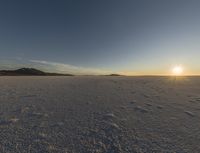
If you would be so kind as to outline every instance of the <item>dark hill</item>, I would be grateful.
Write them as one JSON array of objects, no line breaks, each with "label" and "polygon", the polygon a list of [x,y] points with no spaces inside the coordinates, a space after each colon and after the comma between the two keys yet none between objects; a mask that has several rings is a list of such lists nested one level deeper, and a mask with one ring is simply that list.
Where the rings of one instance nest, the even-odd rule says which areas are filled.
[{"label": "dark hill", "polygon": [[12,70],[0,70],[0,76],[74,76],[71,74],[65,74],[53,73],[49,73],[45,72],[32,68],[20,68],[22,69]]},{"label": "dark hill", "polygon": [[110,76],[123,76],[119,74],[109,74],[111,75],[107,75]]}]

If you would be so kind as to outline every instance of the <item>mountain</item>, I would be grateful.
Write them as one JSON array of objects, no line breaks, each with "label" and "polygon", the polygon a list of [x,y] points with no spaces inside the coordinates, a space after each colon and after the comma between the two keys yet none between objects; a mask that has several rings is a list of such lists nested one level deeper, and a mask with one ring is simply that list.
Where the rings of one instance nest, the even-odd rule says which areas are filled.
[{"label": "mountain", "polygon": [[68,74],[52,73],[45,72],[32,68],[20,68],[22,69],[12,70],[0,70],[0,76],[73,76],[72,74]]}]

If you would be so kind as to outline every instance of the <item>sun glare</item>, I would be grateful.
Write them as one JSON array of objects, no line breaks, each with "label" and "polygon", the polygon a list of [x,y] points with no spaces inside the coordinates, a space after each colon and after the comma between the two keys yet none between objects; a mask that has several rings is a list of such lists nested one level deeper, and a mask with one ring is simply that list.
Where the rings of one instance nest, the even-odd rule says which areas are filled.
[{"label": "sun glare", "polygon": [[181,66],[175,66],[172,70],[173,75],[177,75],[176,76],[178,75],[182,75],[183,71],[183,67]]}]

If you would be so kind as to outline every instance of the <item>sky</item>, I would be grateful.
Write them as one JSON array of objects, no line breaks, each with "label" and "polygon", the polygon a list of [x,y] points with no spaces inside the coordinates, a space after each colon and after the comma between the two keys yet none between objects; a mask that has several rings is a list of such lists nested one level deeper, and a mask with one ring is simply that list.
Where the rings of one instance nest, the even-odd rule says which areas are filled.
[{"label": "sky", "polygon": [[130,75],[167,75],[171,73],[171,69],[177,65],[181,65],[184,69],[184,73],[189,75],[200,74],[200,0],[94,0],[13,0],[0,0],[0,69],[14,69],[22,67],[32,67],[47,71],[54,72],[81,74],[101,74],[116,73]]}]

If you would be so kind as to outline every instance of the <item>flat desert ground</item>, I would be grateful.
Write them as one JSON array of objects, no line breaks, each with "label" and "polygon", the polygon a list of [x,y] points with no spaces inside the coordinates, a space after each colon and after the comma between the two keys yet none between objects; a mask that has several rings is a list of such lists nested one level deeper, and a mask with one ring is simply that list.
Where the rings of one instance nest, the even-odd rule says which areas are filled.
[{"label": "flat desert ground", "polygon": [[200,77],[133,77],[89,76],[59,77],[6,77],[2,76],[0,79],[0,152],[3,153],[200,153]]}]

